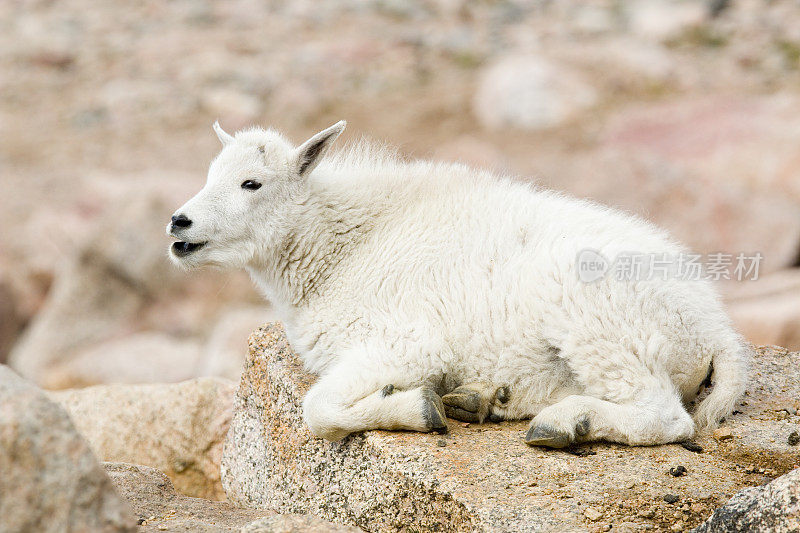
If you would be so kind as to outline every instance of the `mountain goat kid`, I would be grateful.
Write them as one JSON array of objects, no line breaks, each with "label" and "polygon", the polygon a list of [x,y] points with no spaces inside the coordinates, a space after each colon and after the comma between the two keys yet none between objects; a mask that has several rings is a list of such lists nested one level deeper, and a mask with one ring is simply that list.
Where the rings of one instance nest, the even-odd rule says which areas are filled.
[{"label": "mountain goat kid", "polygon": [[[581,276],[579,256],[590,253],[595,265],[626,252],[677,256],[685,251],[657,227],[617,211],[454,164],[402,160],[384,150],[364,143],[327,158],[328,149],[346,126],[341,121],[296,147],[274,130],[249,129],[232,136],[213,126],[224,147],[210,165],[206,186],[174,214],[166,232],[176,239],[169,251],[175,263],[188,268],[209,265],[246,269],[284,322],[289,342],[319,379],[303,400],[304,419],[315,435],[336,441],[353,432],[375,429],[447,432],[446,416],[466,421],[533,418],[525,440],[532,445],[563,447],[575,442],[603,440],[635,445],[651,445],[684,440],[730,413],[745,387],[749,351],[734,331],[709,281],[667,275],[619,279],[608,272],[588,280]],[[694,398],[713,370],[714,387],[691,418],[684,406]]]}]

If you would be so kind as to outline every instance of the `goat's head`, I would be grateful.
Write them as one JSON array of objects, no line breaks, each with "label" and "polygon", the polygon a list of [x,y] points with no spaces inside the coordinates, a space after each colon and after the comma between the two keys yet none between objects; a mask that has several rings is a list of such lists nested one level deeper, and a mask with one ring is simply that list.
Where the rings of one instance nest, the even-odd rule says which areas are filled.
[{"label": "goat's head", "polygon": [[170,246],[169,255],[176,264],[187,268],[209,265],[224,267],[246,267],[257,257],[277,246],[291,226],[293,209],[306,190],[305,181],[332,143],[344,130],[346,123],[341,121],[313,136],[299,147],[295,147],[280,134],[272,130],[253,129],[242,131],[233,136],[227,133],[215,122],[214,129],[224,147],[210,165],[205,186],[191,199],[175,212],[167,226],[167,234],[178,240]]}]

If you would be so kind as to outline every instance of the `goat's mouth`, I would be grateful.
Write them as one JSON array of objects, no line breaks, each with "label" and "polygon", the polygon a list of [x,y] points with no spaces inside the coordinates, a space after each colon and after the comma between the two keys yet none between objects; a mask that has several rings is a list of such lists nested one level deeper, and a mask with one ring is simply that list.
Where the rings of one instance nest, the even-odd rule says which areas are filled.
[{"label": "goat's mouth", "polygon": [[195,243],[181,241],[177,241],[172,244],[172,250],[175,255],[179,257],[183,257],[189,255],[203,247],[207,244],[207,241]]}]

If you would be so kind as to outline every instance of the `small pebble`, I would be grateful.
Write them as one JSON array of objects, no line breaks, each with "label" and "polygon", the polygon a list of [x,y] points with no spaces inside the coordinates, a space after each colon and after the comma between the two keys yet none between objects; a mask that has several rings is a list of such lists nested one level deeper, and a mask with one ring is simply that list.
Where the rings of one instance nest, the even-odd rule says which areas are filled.
[{"label": "small pebble", "polygon": [[670,475],[674,477],[679,477],[683,475],[687,472],[686,468],[682,465],[678,465],[678,466],[670,468],[669,471]]},{"label": "small pebble", "polygon": [[672,494],[667,494],[663,496],[663,500],[669,504],[673,504],[679,501],[680,498],[676,495]]},{"label": "small pebble", "polygon": [[707,511],[706,506],[700,503],[693,503],[690,508],[692,512],[693,513],[698,514],[702,514],[706,512]]},{"label": "small pebble", "polygon": [[713,436],[715,440],[719,441],[723,441],[728,440],[734,438],[730,428],[721,427],[713,431]]},{"label": "small pebble", "polygon": [[465,428],[469,428],[470,427],[470,423],[463,423],[462,422],[461,427]]},{"label": "small pebble", "polygon": [[680,443],[683,448],[689,451],[696,453],[702,453],[704,449],[700,445],[694,442],[690,441],[685,441]]},{"label": "small pebble", "polygon": [[142,518],[139,518],[137,521],[137,525],[145,525],[146,523],[146,519]]},{"label": "small pebble", "polygon": [[589,448],[568,447],[563,450],[566,452],[579,457],[584,457],[593,455],[597,455],[595,451]]},{"label": "small pebble", "polygon": [[437,446],[442,447],[446,447],[447,445],[447,443],[445,439],[438,439],[437,444]]},{"label": "small pebble", "polygon": [[787,441],[789,445],[794,446],[798,445],[799,442],[800,444],[800,434],[796,431],[795,431],[789,434]]},{"label": "small pebble", "polygon": [[671,529],[669,530],[677,532],[683,530],[685,526],[683,522],[679,521],[674,524],[669,528]]},{"label": "small pebble", "polygon": [[594,507],[588,507],[583,511],[586,518],[592,521],[598,521],[602,516],[602,512]]},{"label": "small pebble", "polygon": [[617,524],[615,530],[620,533],[636,533],[636,531],[640,529],[635,522],[622,522]]},{"label": "small pebble", "polygon": [[653,518],[655,515],[655,511],[652,509],[649,509],[641,511],[636,515],[642,518]]}]

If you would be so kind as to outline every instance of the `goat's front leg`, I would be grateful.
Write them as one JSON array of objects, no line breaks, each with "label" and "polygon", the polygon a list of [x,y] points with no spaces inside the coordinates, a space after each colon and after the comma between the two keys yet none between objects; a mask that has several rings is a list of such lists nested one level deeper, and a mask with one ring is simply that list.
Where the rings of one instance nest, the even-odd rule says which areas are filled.
[{"label": "goat's front leg", "polygon": [[447,426],[444,407],[441,399],[430,386],[420,386],[404,389],[394,385],[386,372],[370,371],[342,362],[325,374],[308,392],[303,402],[303,415],[306,423],[314,435],[333,441],[339,440],[352,433],[371,429],[400,430],[447,433]]}]

